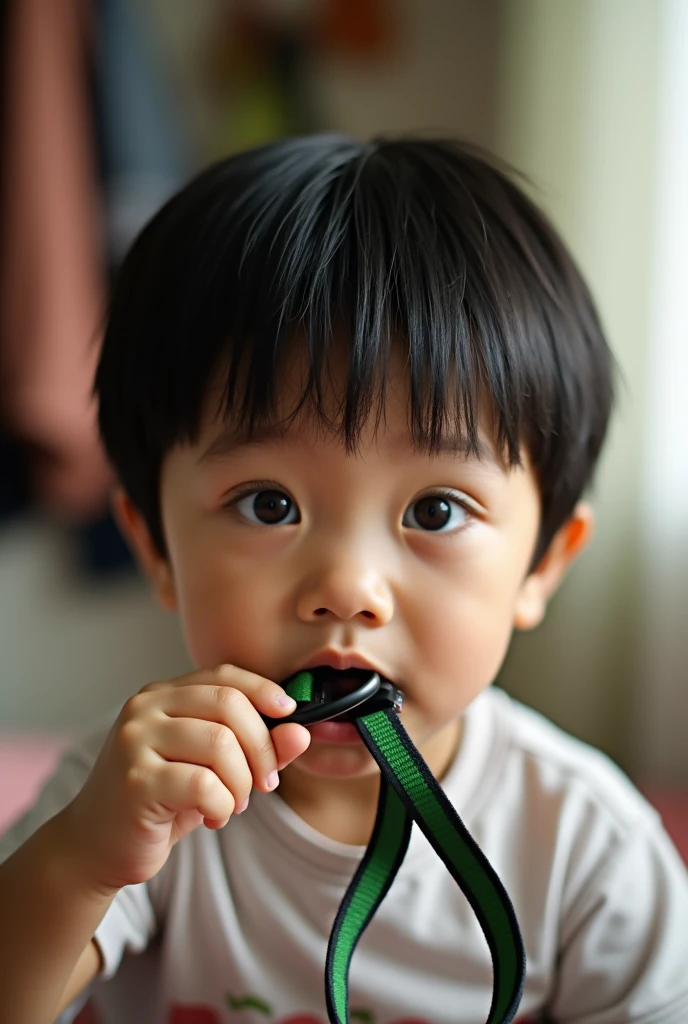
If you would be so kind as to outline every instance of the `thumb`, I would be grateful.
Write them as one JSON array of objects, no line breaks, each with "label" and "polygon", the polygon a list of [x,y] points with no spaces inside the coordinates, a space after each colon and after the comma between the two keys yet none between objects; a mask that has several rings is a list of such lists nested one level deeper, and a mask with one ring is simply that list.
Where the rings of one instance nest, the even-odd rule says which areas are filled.
[{"label": "thumb", "polygon": [[278,762],[278,771],[283,768],[307,749],[310,744],[311,738],[309,731],[300,724],[287,722],[272,729],[271,736]]}]

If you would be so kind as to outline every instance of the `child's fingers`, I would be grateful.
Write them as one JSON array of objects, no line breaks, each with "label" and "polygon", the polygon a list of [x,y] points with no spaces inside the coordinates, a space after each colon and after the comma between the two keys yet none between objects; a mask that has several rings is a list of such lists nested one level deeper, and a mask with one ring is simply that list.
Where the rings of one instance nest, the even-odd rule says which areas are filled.
[{"label": "child's fingers", "polygon": [[[130,699],[127,713],[129,720],[121,727],[125,734],[125,742],[134,748],[145,744],[166,757],[167,741],[165,737],[173,722],[194,720],[199,723],[207,742],[214,750],[227,749],[237,740],[248,762],[254,784],[267,793],[276,786],[277,759],[269,730],[253,705],[251,697],[232,686],[198,683],[194,685],[169,687],[152,693],[143,691]],[[182,751],[182,738],[177,738],[176,749]]]},{"label": "child's fingers", "polygon": [[310,744],[311,738],[309,731],[302,725],[295,723],[285,723],[274,728],[271,733],[273,744],[277,759],[277,767],[280,771],[293,760],[304,752]]},{"label": "child's fingers", "polygon": [[162,689],[169,691],[190,686],[207,686],[230,687],[239,691],[249,698],[252,705],[261,713],[273,717],[285,716],[295,709],[296,703],[288,697],[283,688],[273,681],[232,665],[225,664],[213,669],[199,670],[168,682],[152,683],[142,689],[141,693]]},{"label": "child's fingers", "polygon": [[212,770],[232,795],[237,806],[241,806],[249,798],[253,783],[252,773],[249,767],[245,753],[235,732],[223,724],[191,718],[170,718],[156,729],[156,735],[151,737],[150,746],[159,756],[170,762],[180,762],[207,767]]},{"label": "child's fingers", "polygon": [[[218,769],[220,778],[227,769],[227,757],[236,761],[240,756],[233,745],[236,740],[247,762],[253,784],[265,791],[273,790],[277,782],[277,771],[305,750],[310,740],[307,731],[298,725],[288,730],[285,737],[279,739],[279,756],[271,735],[260,716],[260,712],[275,718],[287,714],[297,706],[278,685],[267,679],[231,665],[223,665],[213,670],[200,670],[172,681],[149,684],[127,702],[124,711],[127,722],[125,728],[129,742],[150,746],[169,759],[180,759]],[[204,721],[206,743],[185,748],[181,734],[176,739],[161,739],[173,719]],[[244,791],[245,776],[233,776],[234,783]],[[218,761],[212,750],[222,755]]]},{"label": "child's fingers", "polygon": [[133,801],[153,823],[158,823],[170,820],[181,812],[195,810],[211,821],[227,821],[237,805],[233,795],[210,768],[176,761],[169,762],[159,758],[144,766],[138,766],[127,773],[127,787]]}]

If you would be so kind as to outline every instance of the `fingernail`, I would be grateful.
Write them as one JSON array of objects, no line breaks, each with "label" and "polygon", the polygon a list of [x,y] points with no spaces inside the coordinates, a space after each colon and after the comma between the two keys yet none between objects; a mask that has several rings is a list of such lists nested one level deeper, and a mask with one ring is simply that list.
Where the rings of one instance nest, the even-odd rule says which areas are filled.
[{"label": "fingernail", "polygon": [[249,801],[247,797],[243,802],[235,807],[234,814],[240,814],[247,809]]},{"label": "fingernail", "polygon": [[278,772],[275,770],[269,774],[266,780],[266,785],[269,790],[273,790],[277,787],[279,783],[279,779]]},{"label": "fingernail", "polygon": [[291,710],[295,709],[296,705],[296,701],[288,695],[284,694],[277,697],[275,703],[282,708]]}]

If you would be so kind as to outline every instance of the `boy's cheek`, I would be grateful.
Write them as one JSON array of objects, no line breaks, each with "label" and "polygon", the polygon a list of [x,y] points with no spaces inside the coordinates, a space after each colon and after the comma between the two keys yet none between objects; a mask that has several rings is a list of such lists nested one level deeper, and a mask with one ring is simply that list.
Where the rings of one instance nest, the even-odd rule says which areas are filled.
[{"label": "boy's cheek", "polygon": [[188,652],[194,664],[200,668],[209,668],[224,662],[235,664],[245,669],[263,674],[266,665],[279,663],[280,658],[275,659],[275,649],[280,632],[277,607],[270,592],[261,597],[249,586],[235,580],[216,586],[208,585],[208,579],[186,589],[181,588],[179,607],[182,627]]},{"label": "boy's cheek", "polygon": [[269,631],[239,612],[233,615],[234,609],[217,605],[206,607],[206,615],[198,607],[182,618],[182,626],[188,652],[195,665],[200,668],[209,668],[222,663],[231,663],[251,671],[259,671],[255,663],[257,650],[264,654],[269,645]]},{"label": "boy's cheek", "polygon": [[[502,563],[497,567],[482,565],[482,571],[463,565],[459,575],[455,572],[440,582],[424,573],[422,581],[411,578],[406,586],[396,590],[394,615],[390,623],[378,631],[357,633],[354,643],[364,655],[377,656],[393,669],[409,668],[415,678],[435,680],[432,696],[422,696],[427,686],[418,684],[418,701],[430,716],[454,716],[496,677],[512,634],[514,587],[510,589],[508,567]],[[211,549],[197,538],[195,544],[170,547],[181,623],[190,656],[197,667],[212,667],[226,661],[263,675],[267,666],[284,666],[289,655],[303,657],[304,651],[284,651],[285,640],[292,636],[296,615],[293,582],[280,578],[279,565],[255,565],[249,574],[239,558]],[[395,661],[403,649],[403,660]]]},{"label": "boy's cheek", "polygon": [[419,661],[426,664],[434,677],[451,681],[447,700],[466,703],[493,681],[504,659],[512,634],[512,617],[511,602],[493,595],[463,595],[458,592],[436,607],[431,614],[418,615],[413,632],[416,650],[421,654]]}]

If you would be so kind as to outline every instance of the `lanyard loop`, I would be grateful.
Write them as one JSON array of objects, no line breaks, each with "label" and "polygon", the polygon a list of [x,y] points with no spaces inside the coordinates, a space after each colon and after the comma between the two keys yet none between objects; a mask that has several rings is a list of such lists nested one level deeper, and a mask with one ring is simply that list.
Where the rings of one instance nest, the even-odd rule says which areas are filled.
[{"label": "lanyard loop", "polygon": [[[525,951],[512,903],[496,873],[469,832],[402,725],[398,714],[402,701],[400,692],[390,683],[371,672],[339,673],[327,669],[299,673],[284,685],[288,693],[305,706],[284,719],[265,719],[270,729],[286,721],[311,723],[336,717],[353,720],[364,743],[380,768],[381,780],[376,821],[366,852],[339,906],[328,944],[325,972],[326,1003],[330,1024],[349,1024],[348,1003],[348,977],[351,960],[358,941],[391,886],[406,853],[414,820],[419,826],[469,901],[488,943],[493,964],[493,996],[486,1024],[511,1024],[521,1000],[525,976]],[[360,686],[351,690],[352,674]],[[342,680],[348,681],[342,693]]]},{"label": "lanyard loop", "polygon": [[[401,710],[403,699],[401,692],[388,681],[381,679],[378,673],[364,670],[352,670],[341,672],[316,670],[300,672],[285,684],[285,689],[300,705],[289,715],[278,719],[267,716],[261,716],[270,729],[288,722],[294,722],[305,725],[338,718],[342,721],[351,721],[363,714],[368,714],[375,710],[391,707]],[[351,683],[358,683],[353,689]]]}]

